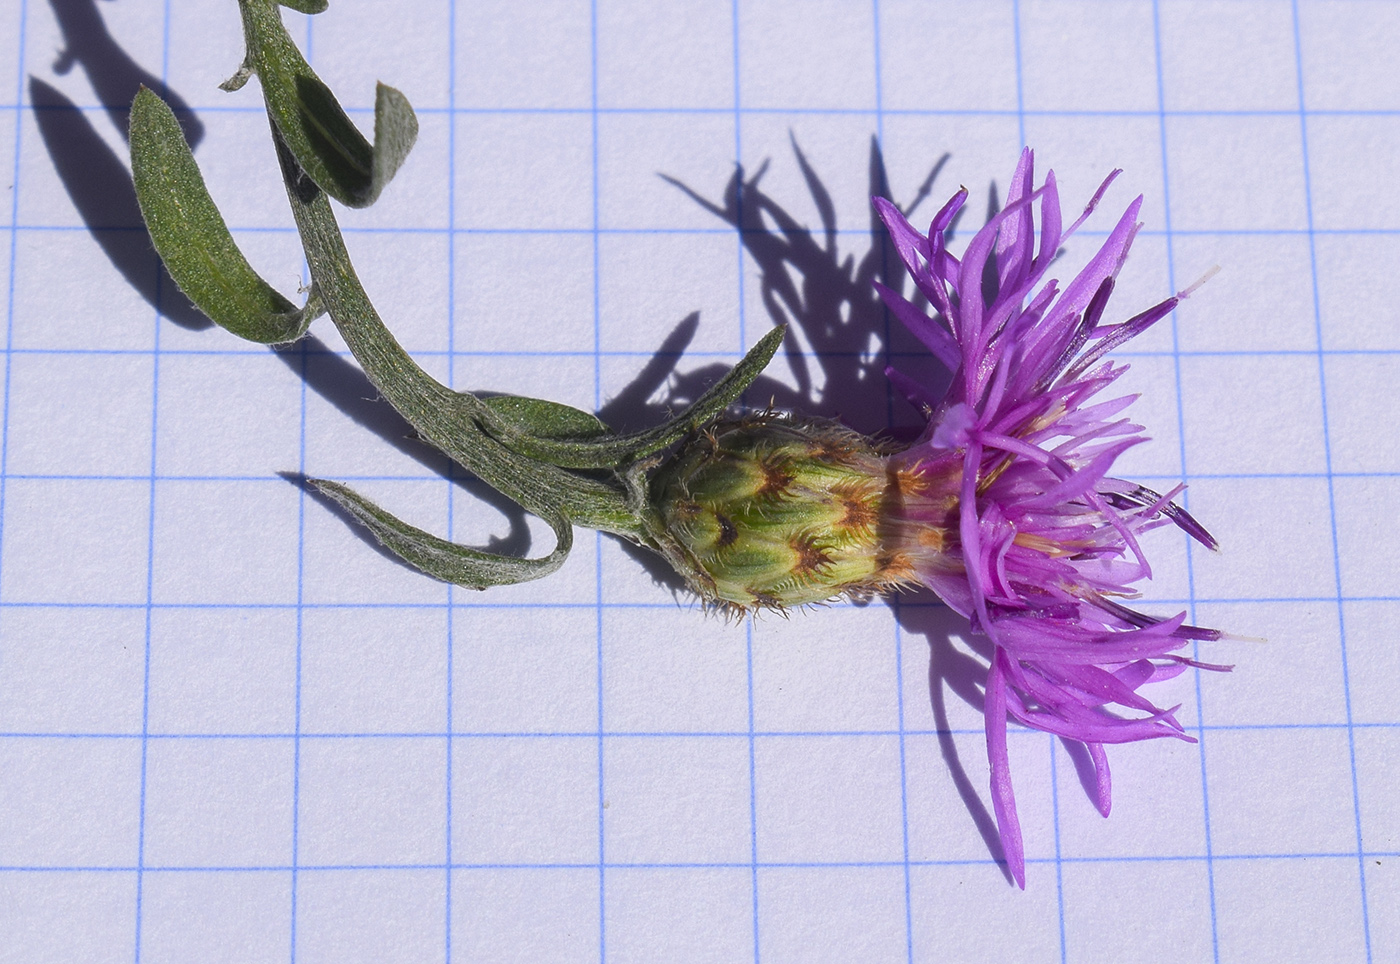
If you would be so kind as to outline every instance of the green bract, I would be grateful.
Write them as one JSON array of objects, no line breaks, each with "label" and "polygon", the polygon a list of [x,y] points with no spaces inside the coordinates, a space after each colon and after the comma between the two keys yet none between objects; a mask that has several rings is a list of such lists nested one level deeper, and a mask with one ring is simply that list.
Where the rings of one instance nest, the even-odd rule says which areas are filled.
[{"label": "green bract", "polygon": [[[374,146],[357,131],[329,89],[316,77],[289,37],[273,0],[239,0],[247,50],[241,69],[224,87],[235,91],[255,74],[260,80],[283,177],[312,280],[305,306],[298,308],[254,272],[238,248],[211,197],[170,108],[153,91],[142,89],[132,106],[130,139],[135,190],[155,246],[180,289],[212,320],[239,337],[269,345],[297,340],[320,313],[328,314],[373,385],[423,437],[488,484],[551,524],[557,539],[554,551],[538,560],[504,556],[456,545],[406,524],[339,483],[309,480],[372,531],[384,546],[429,575],[474,589],[539,578],[560,566],[571,547],[573,523],[617,534],[663,553],[706,598],[709,584],[651,506],[651,474],[675,445],[719,419],[764,368],[782,341],[783,329],[770,331],[736,367],[682,414],[655,429],[624,435],[614,434],[593,415],[555,402],[512,396],[482,398],[444,386],[421,369],[394,339],[359,284],[330,204],[331,197],[353,208],[372,204],[411,151],[418,124],[406,97],[383,84],[377,87]],[[325,10],[324,0],[283,3],[306,14]]]},{"label": "green bract", "polygon": [[705,593],[720,602],[742,608],[758,606],[780,608],[823,601],[839,594],[882,591],[891,584],[881,537],[881,521],[890,484],[884,460],[868,439],[835,423],[819,420],[763,416],[737,422],[720,422],[686,446],[657,475],[654,488],[658,509],[667,528],[706,580]]}]

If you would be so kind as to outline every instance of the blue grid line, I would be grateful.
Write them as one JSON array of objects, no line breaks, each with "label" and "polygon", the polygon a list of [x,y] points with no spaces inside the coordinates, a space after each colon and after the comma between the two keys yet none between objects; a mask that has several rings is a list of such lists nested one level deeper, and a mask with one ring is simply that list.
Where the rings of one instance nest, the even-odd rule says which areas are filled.
[{"label": "blue grid line", "polygon": [[[1051,795],[1056,897],[1056,908],[1060,963],[1065,964],[1067,957],[1067,947],[1060,816],[1055,748],[1052,740],[1048,746],[1051,777]],[[1012,0],[1013,48],[1015,52],[1018,141],[1022,148],[1028,146],[1026,135],[1026,117],[1022,41],[1022,22],[1020,0]]]},{"label": "blue grid line", "polygon": [[[292,863],[289,893],[289,962],[295,964],[299,953],[301,900],[301,798],[303,715],[305,594],[304,589],[305,557],[305,513],[307,494],[304,487],[299,487],[298,496],[297,579],[294,706],[292,837]],[[299,344],[301,370],[298,473],[305,478],[308,419],[306,375],[308,360],[307,342],[303,340]],[[304,55],[309,65],[315,63],[314,17],[305,16]],[[310,267],[303,261],[302,272],[303,286],[310,286]]]},{"label": "blue grid line", "polygon": [[756,736],[754,715],[755,711],[753,676],[753,626],[750,620],[745,626],[745,659],[747,718],[748,722],[747,747],[749,778],[749,807],[750,887],[751,933],[755,964],[760,961],[759,902],[759,876],[760,862],[758,857]]},{"label": "blue grid line", "polygon": [[[487,740],[500,739],[595,739],[598,730],[526,730],[486,731],[458,729],[451,731],[304,731],[300,732],[258,731],[240,733],[218,732],[176,732],[20,731],[0,732],[0,739],[197,741],[202,740],[263,740],[284,741],[385,739],[390,740],[417,739],[441,741],[449,739]],[[740,740],[784,740],[797,739],[933,737],[948,735],[980,736],[985,732],[982,728],[939,728],[907,727],[902,729],[756,730],[653,730],[603,729],[604,737],[621,739],[668,739],[689,740],[698,738]],[[1205,732],[1328,731],[1359,729],[1385,730],[1400,729],[1400,720],[1365,722],[1312,722],[1209,724],[1192,728]],[[1022,729],[1013,732],[1028,740],[1037,734]]]},{"label": "blue grid line", "polygon": [[[1125,359],[1141,358],[1292,357],[1387,357],[1400,355],[1400,348],[1348,349],[1314,350],[1294,349],[1236,350],[1184,350],[1179,351],[1145,350],[1115,352],[1115,357]],[[457,357],[500,358],[677,358],[738,360],[733,352],[699,349],[682,353],[652,352],[624,349],[593,351],[564,349],[556,351],[491,349],[477,350],[459,348],[453,354]],[[146,357],[150,355],[149,349],[101,348],[59,348],[29,347],[12,349],[12,355]],[[164,357],[258,357],[261,352],[237,349],[169,349],[161,351]],[[863,353],[827,350],[809,353],[811,358],[824,360],[861,358]],[[924,357],[914,350],[888,350],[890,359],[914,359]],[[447,358],[446,350],[430,349],[412,350],[414,356],[429,358]],[[352,357],[348,352],[308,350],[311,357]],[[1272,473],[1240,473],[1254,477],[1268,477]]]},{"label": "blue grid line", "polygon": [[[1210,790],[1204,722],[1205,714],[1201,685],[1202,669],[1193,669],[1194,696],[1196,701],[1196,735],[1201,785],[1203,830],[1212,958],[1215,964],[1220,962],[1219,931],[1210,804]],[[1152,25],[1163,199],[1164,229],[1166,236],[1167,278],[1169,291],[1176,292],[1171,194],[1171,184],[1166,113],[1166,93],[1163,66],[1160,0],[1152,0]],[[1177,417],[1179,467],[1184,481],[1188,470],[1178,314],[1174,309],[1169,317],[1174,359],[1173,364]],[[1194,549],[1191,538],[1183,533],[1181,538],[1185,545],[1188,604],[1188,619],[1197,624],[1194,562]],[[1192,642],[1193,658],[1200,660],[1200,643]],[[1190,496],[1189,490],[1183,494],[1182,505],[1189,510]]]},{"label": "blue grid line", "polygon": [[[641,227],[600,225],[598,229],[583,227],[517,225],[513,226],[406,226],[393,228],[351,225],[340,228],[345,235],[398,235],[563,236],[592,237],[595,233],[601,236],[701,236],[738,234],[763,236],[772,233],[762,228],[725,228],[690,226],[651,226]],[[1400,226],[1394,227],[1346,227],[1318,228],[1311,232],[1304,228],[1210,228],[1173,230],[1173,237],[1266,237],[1349,236],[1400,236]],[[0,227],[26,233],[129,233],[139,235],[144,229],[137,225],[57,225],[24,223],[6,224],[0,223]],[[295,228],[273,225],[229,226],[233,234],[293,236]],[[837,227],[833,233],[838,237],[869,238],[868,230]],[[1075,232],[1081,238],[1107,237],[1108,232],[1085,226]],[[1144,227],[1136,237],[1166,237],[1166,232]],[[256,354],[258,349],[248,348],[247,353]]]},{"label": "blue grid line", "polygon": [[[1335,596],[1306,596],[1196,597],[1196,599],[1152,598],[1144,603],[1153,607],[1184,606],[1192,603],[1221,605],[1264,604],[1333,603],[1340,597]],[[160,610],[294,610],[299,606],[295,601],[269,602],[152,602],[150,608]],[[146,609],[146,603],[114,601],[17,600],[0,603],[0,608],[106,609],[117,610]],[[578,602],[501,602],[488,600],[454,601],[453,607],[461,609],[595,609],[595,604]],[[308,602],[301,604],[304,609],[337,610],[370,609],[441,609],[443,604],[406,601],[378,602]],[[651,610],[692,611],[704,616],[703,608],[696,602],[605,602],[604,610]],[[1364,595],[1341,595],[1341,602],[1400,602],[1400,596]],[[942,603],[915,599],[902,601],[904,608],[945,608]],[[826,609],[862,608],[857,603],[846,601],[827,604]]]},{"label": "blue grid line", "polygon": [[[597,870],[597,862],[461,862],[450,865],[431,863],[299,864],[299,873],[350,873],[370,871],[479,870]],[[1207,857],[1197,854],[1154,854],[1146,855],[1066,856],[1058,860],[1054,857],[1026,857],[1027,866],[1119,864],[1181,864],[1204,863]],[[758,864],[761,870],[816,870],[873,868],[900,869],[905,863],[901,860],[765,861]],[[1272,853],[1216,854],[1213,861],[1240,863],[1299,860],[1352,860],[1356,855],[1350,851],[1291,851]],[[288,873],[291,865],[192,865],[146,866],[143,872],[171,874],[202,873]],[[605,869],[706,870],[713,869],[748,870],[748,862],[608,862]],[[0,872],[131,874],[136,867],[119,865],[0,865]],[[989,858],[911,859],[910,867],[999,867],[1004,861]],[[1364,854],[1367,859],[1400,857],[1400,851],[1377,851]]]},{"label": "blue grid line", "polygon": [[[594,594],[596,643],[597,755],[598,929],[598,964],[607,964],[607,908],[605,794],[605,754],[604,605],[602,539],[600,532],[593,534],[594,560]],[[593,369],[595,411],[602,407],[601,344],[601,254],[600,233],[599,103],[598,96],[598,0],[589,0],[590,107],[591,125],[591,195],[593,287],[592,291],[594,364]]]},{"label": "blue grid line", "polygon": [[[156,301],[151,320],[153,331],[149,472],[144,625],[140,763],[136,882],[133,937],[133,958],[136,964],[140,964],[144,940],[143,929],[144,872],[147,811],[151,651],[155,566],[155,535],[156,531],[160,364],[160,338],[162,314],[159,308],[163,280],[157,268]],[[161,76],[168,77],[170,2],[165,0],[162,11],[162,53]]]},{"label": "blue grid line", "polygon": [[[296,960],[298,932],[299,869],[301,818],[302,682],[305,600],[305,556],[304,547],[306,514],[305,510],[306,494],[303,487],[297,495],[297,577],[295,610],[294,729],[291,735],[293,750],[292,774],[291,855],[289,898],[289,961]],[[306,381],[307,353],[302,341],[300,364],[303,377],[299,397],[298,473],[304,478],[306,467],[307,411]]]},{"label": "blue grid line", "polygon": [[[1269,480],[1300,480],[1338,478],[1371,479],[1400,479],[1400,471],[1375,470],[1326,473],[1309,471],[1285,472],[1216,472],[1161,474],[1134,473],[1136,481]],[[247,474],[172,474],[156,474],[157,482],[190,482],[201,483],[216,482],[265,483],[271,485],[287,485],[286,479],[279,475]],[[51,473],[10,473],[10,480],[26,481],[143,482],[150,478],[146,475]],[[339,481],[422,482],[440,481],[442,477],[425,473],[369,474],[335,473]]]},{"label": "blue grid line", "polygon": [[[903,634],[899,618],[899,602],[897,596],[890,602],[894,618],[893,633],[898,732],[901,840],[903,871],[906,959],[909,964],[914,964],[912,877],[910,862],[909,804],[904,693]],[[882,164],[885,139],[881,29],[882,31],[880,0],[872,0],[873,53],[876,107],[877,140],[880,145]],[[888,307],[882,306],[883,353],[887,367],[891,362],[892,319]],[[886,385],[886,420],[888,425],[893,425],[894,398],[893,385]],[[889,248],[887,243],[880,239],[882,276],[888,273]]]},{"label": "blue grid line", "polygon": [[[304,487],[298,487],[297,569],[293,709],[293,735],[291,855],[288,915],[288,958],[291,964],[297,961],[300,936],[301,820],[303,678],[305,539],[305,511],[306,493]],[[306,464],[307,420],[306,374],[308,361],[306,341],[298,345],[301,380],[299,399],[298,472],[304,479]],[[314,64],[314,18],[306,17],[304,21],[304,56],[308,64]],[[302,264],[303,285],[309,284],[309,266]]]},{"label": "blue grid line", "polygon": [[[7,290],[3,405],[0,411],[0,563],[6,546],[6,534],[11,393],[15,311],[16,307],[17,229],[19,200],[21,193],[21,153],[23,141],[22,113],[16,112],[14,117],[9,240]],[[17,35],[19,39],[15,83],[17,92],[23,93],[27,50],[23,39],[27,33],[28,0],[20,0]],[[0,565],[0,577],[3,577],[3,565]]]},{"label": "blue grid line", "polygon": [[[454,839],[453,832],[455,698],[455,598],[458,591],[451,584],[445,589],[446,648],[446,749],[445,848],[447,867],[444,873],[444,964],[452,964],[453,910],[453,879]],[[446,0],[448,23],[448,104],[451,117],[448,124],[448,158],[447,203],[448,225],[456,225],[456,144],[457,122],[455,118],[456,96],[457,33],[456,0]],[[449,384],[454,383],[456,372],[456,234],[449,232],[447,240],[447,323]],[[455,535],[454,493],[452,482],[456,470],[455,463],[449,463],[448,482],[446,486],[447,514],[447,529],[450,538]]]},{"label": "blue grid line", "polygon": [[[1158,0],[1152,0],[1152,48],[1155,58],[1159,142],[1162,156],[1162,206],[1166,236],[1166,275],[1169,291],[1176,291],[1176,269],[1172,222],[1172,180],[1166,133],[1166,87],[1162,69],[1162,10]],[[1211,957],[1219,964],[1219,916],[1215,896],[1215,847],[1211,832],[1211,795],[1205,736],[1205,706],[1201,689],[1201,669],[1193,669],[1193,686],[1196,697],[1196,737],[1201,779],[1201,809],[1205,846],[1205,880],[1211,912]],[[1177,311],[1170,312],[1170,329],[1172,333],[1173,367],[1176,384],[1176,415],[1177,451],[1183,484],[1189,471],[1186,455],[1186,412],[1183,401],[1182,370],[1182,345]],[[1182,538],[1186,547],[1186,592],[1190,599],[1187,609],[1191,623],[1196,623],[1196,549],[1184,532]],[[1194,659],[1201,659],[1200,642],[1192,642],[1191,653]],[[1183,492],[1182,504],[1190,510],[1190,491]]]},{"label": "blue grid line", "polygon": [[1065,964],[1068,958],[1065,916],[1064,877],[1065,858],[1063,853],[1061,833],[1058,769],[1058,755],[1055,738],[1051,737],[1047,740],[1049,747],[1050,773],[1050,787],[1053,833],[1054,863],[1058,925],[1058,934],[1061,964]]},{"label": "blue grid line", "polygon": [[[765,236],[772,232],[760,227],[638,226],[600,226],[597,230],[587,227],[521,225],[503,226],[418,226],[388,227],[346,225],[341,228],[344,235],[515,235],[569,236],[590,237],[594,235],[728,235],[732,234]],[[1400,234],[1400,226],[1394,227],[1345,227],[1317,228],[1310,232],[1306,227],[1173,229],[1173,237],[1234,237],[1387,236]],[[142,233],[143,227],[133,224],[94,225],[14,223],[0,225],[5,228],[28,233]],[[230,226],[231,233],[238,234],[294,235],[295,227],[248,224]],[[833,233],[838,237],[869,238],[868,230],[836,227]],[[1076,230],[1076,236],[1084,238],[1108,237],[1109,231],[1086,226]],[[1144,227],[1135,237],[1166,237],[1166,231]]]},{"label": "blue grid line", "polygon": [[[1138,118],[1145,119],[1189,117],[1215,118],[1274,117],[1290,119],[1297,117],[1400,117],[1400,109],[1327,108],[1291,109],[1110,109],[984,108],[917,108],[861,107],[839,108],[793,106],[770,107],[668,107],[610,106],[586,107],[508,107],[462,106],[448,107],[414,106],[415,113],[422,116],[499,115],[564,115],[568,116],[617,115],[702,115],[727,116],[736,112],[745,115],[856,116],[936,117],[955,116],[984,117],[1083,118]],[[222,104],[191,105],[190,112],[198,114],[262,114],[264,107]],[[43,112],[70,109],[22,102],[0,105],[0,110]],[[78,110],[90,113],[105,113],[115,109],[124,109],[127,105],[108,105],[89,102],[74,104]],[[373,117],[374,106],[343,104],[346,114]]]},{"label": "blue grid line", "polygon": [[[1323,337],[1315,239],[1310,233],[1308,243],[1313,302],[1314,328],[1318,351],[1317,362],[1324,458],[1329,477],[1327,481],[1329,517],[1343,687],[1343,698],[1347,723],[1347,737],[1362,929],[1367,963],[1372,962],[1372,950],[1359,787],[1356,764],[1355,736],[1352,713],[1345,613],[1339,537],[1337,526],[1335,486],[1331,476],[1332,460],[1327,383],[1325,359],[1322,353]],[[1301,38],[1297,0],[1291,0],[1290,5],[1293,33],[1300,141],[1303,169],[1304,194],[1308,226],[1312,228],[1314,221],[1308,132]]]},{"label": "blue grid line", "polygon": [[[753,649],[753,624],[751,619],[745,625],[745,670],[749,796],[750,901],[752,951],[754,964],[760,964],[761,955],[758,840],[757,773],[756,754]],[[730,0],[730,30],[734,164],[736,172],[742,170],[742,92],[739,0]],[[736,260],[738,334],[739,350],[743,350],[747,340],[745,275],[747,266],[744,239],[746,228],[744,221],[744,180],[738,176],[736,186],[735,256]]]}]

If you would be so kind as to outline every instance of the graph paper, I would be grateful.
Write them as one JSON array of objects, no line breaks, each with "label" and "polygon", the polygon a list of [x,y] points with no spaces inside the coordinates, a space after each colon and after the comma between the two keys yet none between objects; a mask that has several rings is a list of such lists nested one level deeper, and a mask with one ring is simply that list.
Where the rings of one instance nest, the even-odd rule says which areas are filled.
[{"label": "graph paper", "polygon": [[0,962],[975,962],[1400,961],[1400,551],[1393,533],[1400,496],[1400,78],[1400,3],[1299,0],[786,0],[481,0],[337,1],[315,18],[284,12],[294,38],[365,129],[377,78],[400,88],[417,108],[422,132],[410,161],[373,209],[340,213],[352,256],[387,324],[427,370],[456,387],[543,395],[639,428],[684,404],[776,322],[791,322],[798,353],[781,355],[748,400],[840,416],[866,432],[917,422],[879,374],[889,360],[924,378],[939,375],[878,307],[866,283],[889,253],[872,233],[869,195],[882,192],[926,218],[962,184],[972,192],[955,251],[997,205],[1024,143],[1075,210],[1114,166],[1125,172],[1062,259],[1080,264],[1139,192],[1144,225],[1114,300],[1122,318],[1221,266],[1221,273],[1121,357],[1153,441],[1123,457],[1119,473],[1161,490],[1186,481],[1188,506],[1224,544],[1215,555],[1161,530],[1148,540],[1156,572],[1142,607],[1251,638],[1199,645],[1196,655],[1234,672],[1189,674],[1153,689],[1196,739],[1113,747],[1114,814],[1102,820],[1081,783],[1078,757],[1047,734],[1013,728],[1009,745],[1029,863],[1022,893],[998,863],[980,711],[979,640],[931,595],[916,594],[729,623],[708,615],[638,550],[582,530],[565,569],[544,581],[475,594],[408,570],[294,482],[299,473],[345,481],[415,524],[471,544],[539,554],[551,534],[419,444],[363,378],[326,320],[299,346],[271,352],[208,326],[159,273],[125,179],[124,110],[141,82],[188,109],[185,127],[215,199],[254,266],[289,297],[306,281],[255,83],[233,95],[217,89],[243,55],[233,0],[2,0],[0,21],[0,158],[9,170],[0,240],[5,346],[0,452]]}]

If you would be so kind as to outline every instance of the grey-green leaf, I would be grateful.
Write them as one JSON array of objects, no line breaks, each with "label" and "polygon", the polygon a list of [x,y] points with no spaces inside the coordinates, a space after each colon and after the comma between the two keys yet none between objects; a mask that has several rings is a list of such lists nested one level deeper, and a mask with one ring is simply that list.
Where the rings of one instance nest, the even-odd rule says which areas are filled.
[{"label": "grey-green leaf", "polygon": [[321,310],[319,299],[312,297],[305,309],[298,308],[257,275],[239,250],[206,187],[197,164],[171,109],[151,89],[140,89],[130,111],[130,145],[135,192],[150,235],[172,278],[196,306],[222,327],[243,338],[265,344],[289,342],[298,339]]},{"label": "grey-green leaf", "polygon": [[249,61],[260,80],[269,113],[298,164],[318,187],[348,207],[366,207],[374,202],[407,157],[417,137],[418,123],[409,102],[399,91],[382,84],[377,85],[375,113],[375,143],[372,147],[346,114],[330,89],[316,76],[288,35],[275,0],[240,0]]},{"label": "grey-green leaf", "polygon": [[680,415],[653,429],[596,441],[551,439],[517,433],[512,426],[493,423],[484,426],[507,447],[523,455],[566,468],[614,468],[656,453],[678,441],[690,432],[719,417],[761,373],[780,346],[786,331],[785,326],[779,326],[767,333],[738,364]]},{"label": "grey-green leaf", "polygon": [[328,7],[328,0],[280,0],[281,5],[305,14],[318,14],[324,12]]},{"label": "grey-green leaf", "polygon": [[366,204],[371,203],[392,179],[412,149],[418,132],[416,116],[406,97],[396,89],[381,83],[376,83],[375,138],[371,192]]},{"label": "grey-green leaf", "polygon": [[415,567],[435,578],[473,589],[512,584],[540,578],[558,570],[572,547],[572,527],[567,520],[557,517],[549,520],[556,537],[556,546],[549,555],[536,559],[527,559],[490,553],[458,545],[430,534],[398,519],[345,486],[325,480],[309,479],[310,483],[370,529],[382,545]]},{"label": "grey-green leaf", "polygon": [[482,402],[502,418],[518,427],[522,431],[540,438],[553,439],[586,439],[607,433],[607,426],[593,414],[553,401],[513,395],[480,398]]}]

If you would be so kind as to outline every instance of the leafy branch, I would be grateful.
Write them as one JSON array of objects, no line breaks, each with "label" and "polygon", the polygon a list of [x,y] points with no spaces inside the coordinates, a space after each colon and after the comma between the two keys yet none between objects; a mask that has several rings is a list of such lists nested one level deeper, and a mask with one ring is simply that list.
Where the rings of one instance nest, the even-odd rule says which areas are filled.
[{"label": "leafy branch", "polygon": [[[418,123],[408,100],[391,86],[377,85],[373,146],[355,127],[329,88],[315,75],[287,33],[274,0],[239,0],[246,45],[244,64],[223,88],[237,91],[255,74],[260,82],[283,179],[312,280],[305,304],[299,308],[252,270],[212,199],[171,109],[152,90],[142,89],[132,105],[130,138],[133,176],[138,200],[156,248],[179,287],[214,322],[241,338],[264,344],[285,344],[301,338],[315,318],[327,313],[374,386],[424,438],[494,488],[551,524],[557,545],[546,557],[527,559],[490,553],[451,543],[403,522],[341,484],[312,478],[311,483],[368,528],[386,548],[435,578],[476,589],[542,577],[559,568],[571,548],[573,523],[614,533],[659,551],[685,572],[689,566],[648,505],[649,471],[667,449],[721,416],[762,371],[783,341],[784,328],[771,331],[731,371],[684,412],[655,429],[615,435],[593,415],[556,402],[516,396],[485,398],[446,387],[423,370],[397,342],[374,308],[357,277],[329,200],[353,207],[372,205],[405,161],[416,138]],[[281,4],[311,15],[325,10],[325,0],[286,0]]]}]

